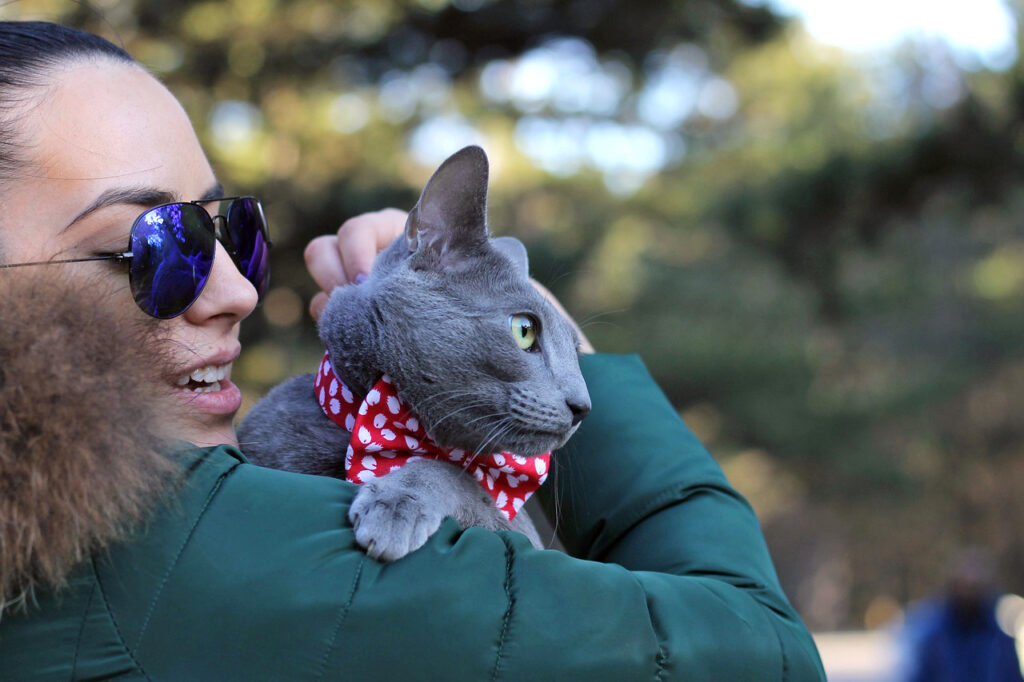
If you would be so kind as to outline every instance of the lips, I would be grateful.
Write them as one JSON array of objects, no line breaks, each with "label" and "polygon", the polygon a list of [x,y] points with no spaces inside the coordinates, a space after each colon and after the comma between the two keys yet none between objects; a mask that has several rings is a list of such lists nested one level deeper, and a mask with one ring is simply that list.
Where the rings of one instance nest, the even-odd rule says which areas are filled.
[{"label": "lips", "polygon": [[220,417],[233,415],[241,406],[242,401],[240,389],[228,378],[232,364],[240,352],[240,346],[233,349],[219,352],[207,357],[191,367],[183,369],[172,381],[190,412],[194,411]]}]

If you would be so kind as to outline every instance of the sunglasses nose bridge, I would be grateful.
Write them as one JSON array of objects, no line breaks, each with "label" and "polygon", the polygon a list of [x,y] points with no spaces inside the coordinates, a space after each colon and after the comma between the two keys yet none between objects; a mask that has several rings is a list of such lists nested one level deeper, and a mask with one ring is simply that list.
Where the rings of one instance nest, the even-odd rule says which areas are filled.
[{"label": "sunglasses nose bridge", "polygon": [[223,215],[218,214],[212,216],[214,237],[223,245],[230,255],[236,256],[236,247],[231,239],[229,230],[227,228],[227,218]]},{"label": "sunglasses nose bridge", "polygon": [[218,214],[210,216],[212,219],[214,235],[218,240],[222,240],[226,235],[226,226],[227,222],[225,216]]}]

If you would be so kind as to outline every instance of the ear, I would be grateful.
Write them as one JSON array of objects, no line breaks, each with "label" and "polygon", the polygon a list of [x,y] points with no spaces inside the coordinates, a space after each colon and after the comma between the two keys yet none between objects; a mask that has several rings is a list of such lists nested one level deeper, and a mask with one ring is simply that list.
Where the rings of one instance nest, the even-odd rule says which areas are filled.
[{"label": "ear", "polygon": [[500,253],[508,258],[512,262],[525,278],[529,278],[529,268],[528,255],[525,246],[517,239],[513,237],[498,237],[490,240],[491,245]]},{"label": "ear", "polygon": [[487,156],[479,146],[469,146],[455,153],[441,165],[428,181],[417,203],[410,212],[406,228],[406,237],[409,251],[442,257],[451,251],[460,252],[483,244],[487,240],[486,209],[488,174]]}]

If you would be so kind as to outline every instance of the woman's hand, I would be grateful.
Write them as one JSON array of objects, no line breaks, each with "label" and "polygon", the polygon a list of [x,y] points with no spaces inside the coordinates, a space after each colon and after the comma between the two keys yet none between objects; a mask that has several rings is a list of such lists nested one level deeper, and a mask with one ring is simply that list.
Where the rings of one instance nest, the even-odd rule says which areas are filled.
[{"label": "woman's hand", "polygon": [[[368,275],[377,253],[389,245],[405,228],[408,213],[394,208],[389,208],[378,211],[362,214],[345,221],[335,235],[325,235],[313,239],[305,249],[304,256],[309,272],[321,289],[310,302],[310,311],[313,318],[317,321],[326,304],[330,293],[335,287],[359,282]],[[543,286],[531,279],[533,285],[576,329],[580,339],[580,352],[593,353],[594,349],[574,320],[570,317],[557,299]]]},{"label": "woman's hand", "polygon": [[330,293],[335,287],[359,282],[369,273],[376,254],[390,244],[404,229],[408,213],[394,208],[388,208],[379,211],[362,214],[345,221],[335,235],[325,235],[313,239],[305,249],[304,256],[309,272],[322,291],[314,296],[310,303],[310,312],[314,319],[318,320]]}]

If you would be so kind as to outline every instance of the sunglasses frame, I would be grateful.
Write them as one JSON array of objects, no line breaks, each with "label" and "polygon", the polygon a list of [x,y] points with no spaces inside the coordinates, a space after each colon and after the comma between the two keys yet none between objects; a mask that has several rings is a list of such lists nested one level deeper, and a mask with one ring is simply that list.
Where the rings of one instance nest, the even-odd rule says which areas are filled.
[{"label": "sunglasses frame", "polygon": [[[268,251],[273,245],[269,233],[261,202],[255,196],[233,196],[190,201],[170,202],[149,207],[135,218],[129,233],[129,245],[136,227],[143,216],[152,211],[175,205],[194,205],[209,216],[213,225],[214,241],[222,244],[238,269],[237,250],[226,231],[227,219],[226,213],[232,202],[243,199],[253,199],[259,211],[261,219],[261,230]],[[113,261],[120,264],[130,264],[134,253],[130,250],[121,252],[98,253],[94,256],[68,259],[57,259],[42,261],[7,264],[0,264],[0,269],[20,267],[68,263],[100,261]],[[194,298],[183,310],[169,317],[160,317],[143,309],[146,314],[159,319],[171,319],[185,313],[194,302]],[[206,209],[205,204],[217,202],[223,207],[215,215]]]}]

